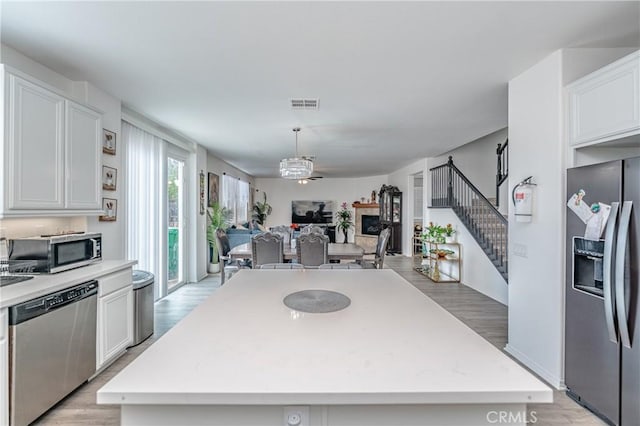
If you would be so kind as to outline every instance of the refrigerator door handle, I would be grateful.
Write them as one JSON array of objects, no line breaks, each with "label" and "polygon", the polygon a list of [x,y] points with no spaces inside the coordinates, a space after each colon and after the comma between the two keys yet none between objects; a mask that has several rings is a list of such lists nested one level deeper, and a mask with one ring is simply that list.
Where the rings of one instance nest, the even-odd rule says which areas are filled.
[{"label": "refrigerator door handle", "polygon": [[629,332],[624,284],[625,274],[625,261],[628,238],[629,225],[633,203],[630,201],[624,201],[620,217],[620,222],[617,239],[615,269],[615,292],[617,317],[620,334],[620,340],[624,346],[631,349],[631,344]]},{"label": "refrigerator door handle", "polygon": [[615,243],[615,230],[619,206],[619,202],[612,202],[610,216],[606,227],[603,262],[603,282],[604,304],[605,319],[610,341],[618,343],[618,336],[615,324],[614,316],[615,304],[615,297],[612,291],[611,279],[612,275],[613,251]]}]

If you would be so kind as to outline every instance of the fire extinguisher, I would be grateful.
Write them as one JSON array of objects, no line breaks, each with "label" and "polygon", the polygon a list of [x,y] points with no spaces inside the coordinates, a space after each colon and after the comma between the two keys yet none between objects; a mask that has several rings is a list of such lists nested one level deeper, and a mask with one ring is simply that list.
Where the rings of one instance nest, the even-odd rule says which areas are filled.
[{"label": "fire extinguisher", "polygon": [[512,199],[515,209],[516,222],[531,222],[533,209],[533,187],[537,185],[531,182],[532,176],[530,176],[513,187],[512,194]]}]

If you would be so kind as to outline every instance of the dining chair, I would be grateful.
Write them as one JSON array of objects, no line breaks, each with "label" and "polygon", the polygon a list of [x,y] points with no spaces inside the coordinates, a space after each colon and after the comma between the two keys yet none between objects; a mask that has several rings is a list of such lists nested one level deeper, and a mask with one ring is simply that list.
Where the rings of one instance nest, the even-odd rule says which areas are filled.
[{"label": "dining chair", "polygon": [[243,260],[233,259],[228,255],[231,249],[228,237],[225,231],[221,229],[217,229],[215,234],[216,238],[216,244],[219,260],[221,267],[221,285],[225,283],[226,279],[226,274],[229,273],[229,278],[240,269],[250,268],[251,264]]},{"label": "dining chair", "polygon": [[328,263],[328,250],[329,238],[324,235],[313,233],[301,235],[300,236],[297,241],[297,245],[296,247],[298,263],[303,265],[306,267],[316,267],[320,265]]},{"label": "dining chair", "polygon": [[323,264],[318,266],[318,269],[328,270],[329,269],[362,269],[364,268],[359,264],[355,263],[326,263],[328,264]]},{"label": "dining chair", "polygon": [[296,269],[296,270],[305,269],[304,265],[293,263],[269,263],[271,264],[266,264],[260,265],[259,269],[279,269],[277,270]]},{"label": "dining chair", "polygon": [[255,269],[262,265],[274,263],[283,263],[284,257],[283,239],[281,235],[268,232],[263,233],[252,236],[251,240],[252,258],[252,264]]},{"label": "dining chair", "polygon": [[382,230],[378,236],[374,260],[370,262],[362,262],[363,268],[368,269],[382,269],[386,252],[386,250],[390,236],[391,228],[386,228]]},{"label": "dining chair", "polygon": [[300,230],[300,235],[316,234],[323,235],[325,234],[325,230],[321,227],[312,225],[307,225]]},{"label": "dining chair", "polygon": [[283,225],[281,225],[270,228],[270,232],[274,234],[281,235],[283,238],[283,244],[290,244],[291,238],[291,228],[287,226]]}]

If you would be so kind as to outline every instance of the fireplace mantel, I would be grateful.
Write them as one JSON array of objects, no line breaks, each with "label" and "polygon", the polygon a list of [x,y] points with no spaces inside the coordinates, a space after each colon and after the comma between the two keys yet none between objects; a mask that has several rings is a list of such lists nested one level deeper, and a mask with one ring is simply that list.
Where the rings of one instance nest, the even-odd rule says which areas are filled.
[{"label": "fireplace mantel", "polygon": [[373,203],[353,203],[352,206],[353,208],[358,209],[366,208],[379,209],[379,204]]}]

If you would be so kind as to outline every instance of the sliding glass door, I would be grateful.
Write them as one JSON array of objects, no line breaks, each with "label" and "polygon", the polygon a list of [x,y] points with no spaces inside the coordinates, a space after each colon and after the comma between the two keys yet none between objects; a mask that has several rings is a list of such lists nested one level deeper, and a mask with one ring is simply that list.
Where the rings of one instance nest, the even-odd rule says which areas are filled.
[{"label": "sliding glass door", "polygon": [[188,154],[178,148],[170,147],[167,152],[166,166],[167,174],[166,188],[167,210],[167,224],[166,228],[167,236],[167,292],[184,283],[186,276],[186,254],[187,246],[186,242],[187,226],[186,208],[187,204],[187,196]]}]

